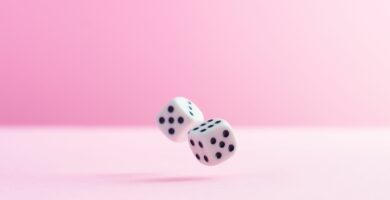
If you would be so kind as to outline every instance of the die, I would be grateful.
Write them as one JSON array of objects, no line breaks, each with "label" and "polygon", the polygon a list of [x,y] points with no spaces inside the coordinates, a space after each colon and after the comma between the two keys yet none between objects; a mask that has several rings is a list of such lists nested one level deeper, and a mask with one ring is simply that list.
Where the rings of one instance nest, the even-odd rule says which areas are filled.
[{"label": "die", "polygon": [[199,125],[194,128],[188,132],[188,140],[191,150],[195,156],[197,160],[201,162],[202,164],[211,166],[219,164],[227,160],[235,154],[236,150],[236,142],[235,138],[233,134],[233,130],[228,122],[222,119],[211,119]]},{"label": "die", "polygon": [[202,112],[196,105],[195,103],[188,99],[183,97],[176,97],[169,102],[160,112],[157,116],[157,122],[159,129],[163,132],[166,137],[175,142],[182,142],[187,141],[188,137],[187,133],[191,128],[204,121],[204,117]]}]

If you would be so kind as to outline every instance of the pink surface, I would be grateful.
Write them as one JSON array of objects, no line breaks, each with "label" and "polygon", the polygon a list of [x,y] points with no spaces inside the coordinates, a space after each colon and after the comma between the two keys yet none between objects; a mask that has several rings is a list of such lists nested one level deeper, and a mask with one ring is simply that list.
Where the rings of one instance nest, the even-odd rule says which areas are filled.
[{"label": "pink surface", "polygon": [[79,129],[73,128],[56,128],[12,129],[0,128],[0,199],[5,200],[67,200],[81,199],[86,200],[117,199],[231,199],[314,200],[343,200],[347,199],[360,200],[390,200],[390,181],[390,138],[389,129],[276,129],[236,128],[236,134],[239,145],[235,156],[223,164],[213,167],[203,166],[196,161],[187,144],[174,144],[166,139],[157,129],[139,128],[106,128],[102,129],[88,128]]},{"label": "pink surface", "polygon": [[204,109],[207,116],[218,116],[228,119],[233,124],[272,125],[390,125],[390,78],[390,25],[390,2],[383,0],[371,0],[289,1],[285,0],[267,1],[246,0],[242,1],[178,1],[72,0],[54,1],[46,0],[26,1],[2,0],[0,4],[0,124],[90,124],[149,125],[153,123],[154,115],[167,100],[175,96],[182,95],[192,99]]}]

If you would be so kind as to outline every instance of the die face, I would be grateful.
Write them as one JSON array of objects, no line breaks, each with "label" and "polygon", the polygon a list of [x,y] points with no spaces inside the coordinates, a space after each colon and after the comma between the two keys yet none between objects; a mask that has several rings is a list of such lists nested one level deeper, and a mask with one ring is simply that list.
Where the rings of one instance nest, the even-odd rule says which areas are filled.
[{"label": "die face", "polygon": [[236,141],[234,136],[233,131],[229,123],[224,120],[220,119],[211,119],[207,121],[190,130],[188,134],[189,136],[189,144],[192,151],[195,156],[202,164],[209,165],[216,165],[221,163],[227,160],[235,154],[236,148]]},{"label": "die face", "polygon": [[174,101],[176,105],[180,107],[180,110],[184,112],[188,118],[192,119],[190,120],[203,121],[204,119],[204,118],[203,114],[199,108],[195,103],[188,99],[183,97],[177,97],[172,100],[173,101]]},{"label": "die face", "polygon": [[[167,137],[171,140],[177,142],[182,142],[187,140],[187,132],[190,128],[203,121],[203,115],[199,108],[191,101],[183,97],[178,97],[173,99],[165,106],[163,108],[157,116],[156,120],[159,128],[164,134]],[[190,106],[191,104],[191,109],[195,111],[190,113]]]}]

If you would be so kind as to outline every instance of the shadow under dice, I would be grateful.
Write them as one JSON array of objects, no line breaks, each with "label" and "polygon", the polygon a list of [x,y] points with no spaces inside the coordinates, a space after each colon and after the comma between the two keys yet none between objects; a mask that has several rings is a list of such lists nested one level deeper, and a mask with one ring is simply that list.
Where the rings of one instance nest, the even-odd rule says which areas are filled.
[{"label": "shadow under dice", "polygon": [[157,122],[158,126],[163,133],[171,140],[177,142],[182,142],[188,139],[187,132],[193,127],[202,122],[203,122],[204,118],[202,113],[198,107],[190,100],[183,97],[176,97],[169,102],[160,112],[157,117]]},{"label": "shadow under dice", "polygon": [[216,165],[223,162],[231,157],[235,153],[236,149],[236,141],[231,127],[227,121],[220,119],[211,119],[199,125],[188,132],[188,139],[190,147],[197,160],[206,165]]}]

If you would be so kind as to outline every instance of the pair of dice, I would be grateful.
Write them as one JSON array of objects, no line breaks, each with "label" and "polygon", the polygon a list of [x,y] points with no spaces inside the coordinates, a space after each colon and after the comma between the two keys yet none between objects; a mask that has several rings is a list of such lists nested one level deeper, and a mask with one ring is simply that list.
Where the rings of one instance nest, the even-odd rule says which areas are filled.
[{"label": "pair of dice", "polygon": [[222,119],[218,119],[216,118],[205,121],[203,114],[199,108],[195,104],[195,103],[188,99],[183,97],[176,97],[170,101],[160,112],[157,117],[157,125],[167,138],[175,142],[182,142],[187,141],[196,159],[201,163],[208,166],[220,164],[230,158],[236,152],[236,141],[234,137],[232,129],[228,122]]}]

